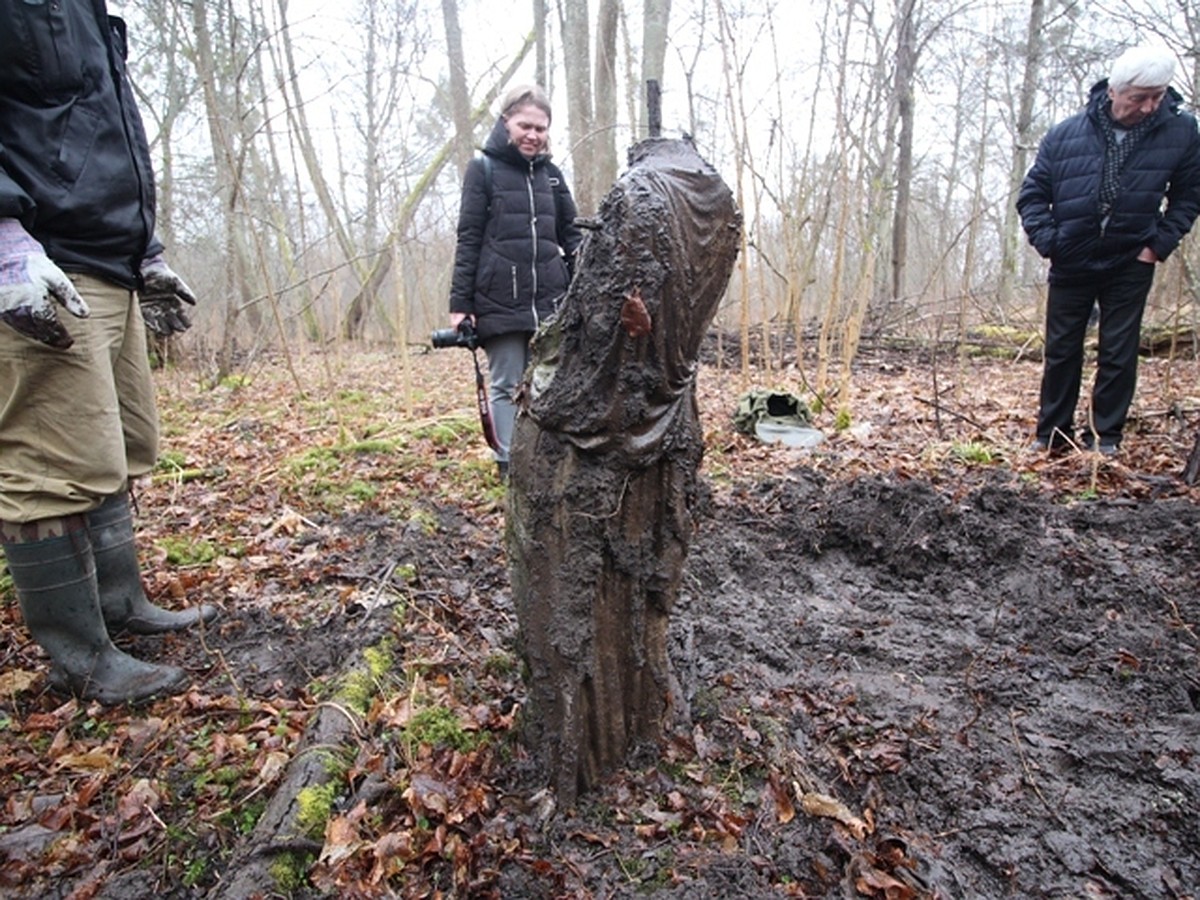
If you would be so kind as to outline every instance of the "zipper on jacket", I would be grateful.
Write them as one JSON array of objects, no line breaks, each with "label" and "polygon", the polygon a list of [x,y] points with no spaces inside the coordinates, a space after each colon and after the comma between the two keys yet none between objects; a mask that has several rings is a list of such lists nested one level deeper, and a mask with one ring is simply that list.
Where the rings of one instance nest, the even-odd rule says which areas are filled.
[{"label": "zipper on jacket", "polygon": [[531,160],[528,168],[526,180],[527,192],[530,210],[531,252],[531,282],[532,286],[531,307],[535,330],[539,327],[540,322],[536,304],[538,293],[538,252],[536,202],[533,183],[534,179],[534,170],[533,161]]}]

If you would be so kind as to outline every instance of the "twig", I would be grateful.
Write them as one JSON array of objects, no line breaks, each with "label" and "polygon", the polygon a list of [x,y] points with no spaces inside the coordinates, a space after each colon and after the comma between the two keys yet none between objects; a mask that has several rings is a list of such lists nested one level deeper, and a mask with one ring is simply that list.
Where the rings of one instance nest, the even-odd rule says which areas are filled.
[{"label": "twig", "polygon": [[1014,711],[1010,710],[1010,726],[1012,730],[1014,746],[1021,764],[1028,784],[1053,818],[1061,823],[1060,817],[1055,809],[1046,799],[1040,789],[1029,765],[1026,757],[1021,748],[1020,737],[1016,728]]},{"label": "twig", "polygon": [[944,412],[952,417],[965,422],[984,432],[988,431],[986,426],[963,414],[950,409],[943,404],[933,400],[929,400],[918,396],[913,398],[918,402],[932,407],[940,412]]}]

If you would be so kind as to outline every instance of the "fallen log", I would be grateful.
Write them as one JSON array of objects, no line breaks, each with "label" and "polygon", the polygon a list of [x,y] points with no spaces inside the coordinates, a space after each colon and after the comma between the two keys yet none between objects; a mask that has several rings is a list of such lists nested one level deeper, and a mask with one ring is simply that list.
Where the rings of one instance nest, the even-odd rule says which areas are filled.
[{"label": "fallen log", "polygon": [[658,739],[670,711],[670,675],[666,644],[668,615],[675,600],[702,490],[697,477],[703,449],[694,384],[701,344],[726,287],[739,246],[741,218],[729,188],[688,141],[651,139],[631,149],[630,166],[604,199],[559,314],[535,336],[511,451],[507,536],[513,592],[530,688],[523,734],[562,804],[569,804],[624,761],[633,746]]}]

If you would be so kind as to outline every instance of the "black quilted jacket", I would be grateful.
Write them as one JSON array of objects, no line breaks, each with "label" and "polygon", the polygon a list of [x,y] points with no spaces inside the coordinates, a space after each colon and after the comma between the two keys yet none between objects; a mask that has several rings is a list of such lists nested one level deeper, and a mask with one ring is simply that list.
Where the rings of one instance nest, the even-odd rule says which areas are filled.
[{"label": "black quilted jacket", "polygon": [[1086,109],[1051,128],[1042,141],[1036,158],[1019,191],[1017,206],[1030,243],[1051,262],[1049,281],[1056,283],[1092,277],[1131,261],[1147,246],[1165,260],[1189,230],[1200,211],[1200,135],[1195,118],[1181,108],[1181,97],[1171,89],[1153,118],[1152,127],[1129,156],[1120,178],[1120,190],[1106,223],[1099,212],[1099,193],[1106,141],[1098,117],[1106,114],[1107,80],[1094,85]]},{"label": "black quilted jacket", "polygon": [[8,0],[0,3],[0,218],[18,218],[62,269],[92,273],[135,288],[142,259],[162,249],[154,238],[155,187],[146,138],[125,73],[125,23],[107,15],[104,0]]},{"label": "black quilted jacket", "polygon": [[482,152],[491,158],[490,166],[480,157],[471,161],[464,175],[449,310],[476,316],[476,329],[482,341],[500,334],[534,331],[552,312],[570,282],[570,266],[582,236],[575,224],[576,207],[560,171],[543,154],[528,161],[509,141],[503,120],[498,120]]}]

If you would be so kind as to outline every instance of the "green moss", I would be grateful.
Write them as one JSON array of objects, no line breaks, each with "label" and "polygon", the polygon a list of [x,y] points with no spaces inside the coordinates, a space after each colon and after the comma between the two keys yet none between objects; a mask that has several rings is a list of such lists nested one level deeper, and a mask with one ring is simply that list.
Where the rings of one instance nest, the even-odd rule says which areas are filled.
[{"label": "green moss", "polygon": [[379,493],[378,488],[373,485],[359,480],[355,480],[346,488],[345,492],[346,496],[359,501],[367,501],[375,498]]},{"label": "green moss", "polygon": [[174,472],[184,469],[187,465],[187,456],[183,452],[174,450],[161,451],[155,467],[155,471],[166,472]]},{"label": "green moss", "polygon": [[836,431],[844,431],[851,427],[852,419],[850,411],[848,407],[841,407],[836,414],[834,425]]},{"label": "green moss", "polygon": [[211,542],[203,540],[193,540],[183,537],[164,537],[157,544],[165,551],[167,560],[171,564],[184,566],[202,564],[213,561],[218,555],[217,550]]},{"label": "green moss", "polygon": [[355,669],[345,674],[339,681],[333,695],[336,701],[354,710],[360,714],[364,714],[370,709],[371,701],[381,690],[388,677],[394,671],[394,639],[385,638],[376,645],[363,649],[363,656],[367,669]]},{"label": "green moss", "polygon": [[482,736],[465,731],[456,715],[450,710],[443,707],[427,707],[414,715],[405,729],[405,737],[413,747],[427,745],[437,748],[445,747],[461,751],[467,751],[477,748],[482,742]]},{"label": "green moss", "polygon": [[219,386],[231,390],[235,391],[248,386],[251,382],[250,376],[244,374],[229,374],[223,377],[219,382]]},{"label": "green moss", "polygon": [[302,854],[290,852],[286,852],[278,855],[268,870],[277,890],[283,894],[290,895],[296,893],[307,885],[307,873],[315,858],[313,854]]},{"label": "green moss", "polygon": [[394,643],[390,638],[386,638],[378,644],[364,649],[364,657],[372,678],[381,680],[390,673],[394,665]]},{"label": "green moss", "polygon": [[408,520],[408,524],[413,525],[420,529],[425,535],[430,536],[436,533],[439,523],[435,515],[427,510],[421,509],[417,509],[411,513]]},{"label": "green moss", "polygon": [[495,677],[502,677],[514,675],[519,671],[519,660],[511,653],[501,650],[496,650],[491,653],[484,662],[484,672]]},{"label": "green moss", "polygon": [[415,428],[412,432],[412,436],[417,439],[426,439],[438,445],[445,446],[454,444],[465,438],[474,439],[480,434],[480,426],[478,420],[471,417],[443,417],[436,422]]},{"label": "green moss", "polygon": [[297,796],[298,808],[296,822],[301,831],[305,836],[315,839],[322,837],[332,812],[334,802],[339,794],[335,783],[329,782],[321,785],[309,786],[302,789]]}]

